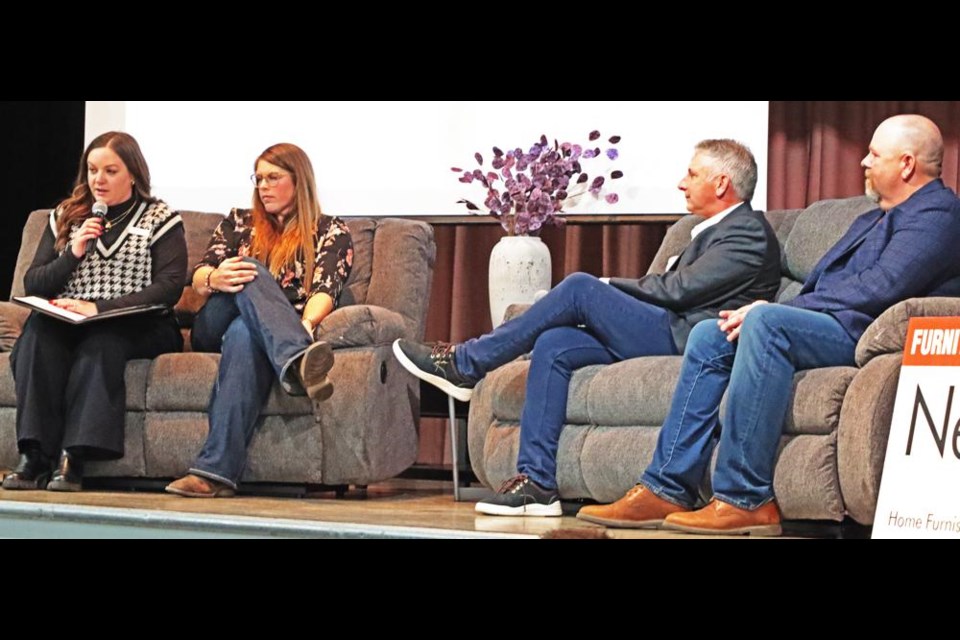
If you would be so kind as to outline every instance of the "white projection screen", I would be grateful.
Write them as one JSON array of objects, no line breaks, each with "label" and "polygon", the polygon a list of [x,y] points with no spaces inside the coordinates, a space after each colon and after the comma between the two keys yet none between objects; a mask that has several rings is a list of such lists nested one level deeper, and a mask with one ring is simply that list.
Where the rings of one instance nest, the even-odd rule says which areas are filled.
[{"label": "white projection screen", "polygon": [[752,206],[766,209],[768,106],[766,101],[679,102],[597,101],[490,102],[476,101],[328,101],[298,102],[268,101],[91,101],[87,103],[85,143],[106,130],[124,130],[138,138],[152,172],[153,192],[177,209],[226,212],[233,206],[248,207],[253,192],[249,179],[255,158],[267,147],[278,142],[292,142],[303,148],[312,159],[324,212],[335,215],[394,216],[464,215],[467,211],[455,202],[463,197],[482,204],[483,188],[477,184],[461,184],[449,167],[475,168],[474,151],[482,153],[488,168],[492,147],[528,149],[544,133],[549,139],[587,145],[589,131],[600,130],[603,143],[609,136],[620,135],[619,158],[613,163],[604,158],[584,162],[588,174],[616,168],[625,176],[615,183],[621,201],[614,206],[587,196],[567,212],[581,214],[663,214],[684,212],[683,199],[676,186],[685,173],[695,142],[705,138],[733,138],[748,144],[759,163],[759,180]]}]

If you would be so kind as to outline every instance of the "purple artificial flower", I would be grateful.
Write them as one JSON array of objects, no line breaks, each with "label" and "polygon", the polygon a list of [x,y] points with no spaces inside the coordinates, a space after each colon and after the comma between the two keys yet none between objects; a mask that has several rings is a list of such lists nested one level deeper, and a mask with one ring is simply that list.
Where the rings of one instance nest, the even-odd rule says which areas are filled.
[{"label": "purple artificial flower", "polygon": [[[564,206],[575,204],[578,198],[588,192],[599,198],[605,184],[605,176],[597,175],[592,178],[584,170],[580,163],[602,155],[599,147],[584,149],[581,145],[553,140],[552,146],[545,134],[525,152],[519,147],[504,151],[498,147],[492,147],[491,171],[484,168],[484,158],[479,152],[473,155],[481,169],[466,170],[456,167],[451,168],[460,175],[458,179],[461,183],[481,182],[487,190],[484,205],[489,214],[499,219],[502,226],[509,234],[522,235],[539,232],[542,227],[548,225],[561,226],[564,222],[562,215]],[[459,200],[470,211],[481,211],[480,207],[467,200]],[[609,148],[605,153],[609,160],[616,160],[619,155],[617,149]],[[605,194],[605,200],[611,204],[618,202],[618,194]],[[595,130],[589,134],[590,143],[600,139],[601,134]],[[611,171],[608,176],[614,180],[623,176],[623,171]],[[608,141],[614,145],[620,141],[620,136],[611,136]],[[498,180],[503,180],[503,187],[494,188]]]}]

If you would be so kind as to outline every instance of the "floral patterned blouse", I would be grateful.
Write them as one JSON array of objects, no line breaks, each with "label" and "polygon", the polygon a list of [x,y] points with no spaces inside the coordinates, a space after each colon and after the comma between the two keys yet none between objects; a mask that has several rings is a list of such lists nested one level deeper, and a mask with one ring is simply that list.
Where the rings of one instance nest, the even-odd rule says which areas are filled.
[{"label": "floral patterned blouse", "polygon": [[[316,254],[313,284],[310,292],[306,291],[303,282],[305,267],[302,256],[297,256],[293,269],[287,268],[276,280],[286,296],[298,313],[302,313],[309,298],[322,291],[333,299],[335,308],[352,267],[353,259],[353,249],[350,230],[340,218],[323,215],[319,221],[316,237]],[[227,258],[238,256],[249,257],[252,249],[253,224],[252,209],[233,209],[216,228],[201,262],[195,266],[194,271],[203,266],[216,267]]]}]

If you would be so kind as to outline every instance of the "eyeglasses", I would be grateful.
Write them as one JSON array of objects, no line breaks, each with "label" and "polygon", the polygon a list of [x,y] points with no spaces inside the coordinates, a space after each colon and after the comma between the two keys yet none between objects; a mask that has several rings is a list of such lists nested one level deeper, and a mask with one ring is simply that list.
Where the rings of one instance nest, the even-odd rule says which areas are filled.
[{"label": "eyeglasses", "polygon": [[267,186],[274,188],[283,177],[291,174],[283,173],[272,173],[265,175],[254,174],[249,177],[254,186],[258,188],[265,182]]}]

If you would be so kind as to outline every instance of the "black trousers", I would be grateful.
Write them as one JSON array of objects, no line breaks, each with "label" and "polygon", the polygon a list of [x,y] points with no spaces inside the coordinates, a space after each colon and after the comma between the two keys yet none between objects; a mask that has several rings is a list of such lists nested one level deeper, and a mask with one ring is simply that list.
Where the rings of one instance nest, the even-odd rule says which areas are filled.
[{"label": "black trousers", "polygon": [[89,459],[115,459],[123,456],[126,395],[124,372],[128,360],[154,357],[163,353],[182,350],[182,337],[173,316],[131,316],[95,322],[88,325],[74,325],[34,312],[28,319],[12,351],[10,360],[14,375],[17,400],[16,425],[19,451],[23,451],[32,443],[38,444],[44,453],[55,458],[64,448],[79,448]]}]

